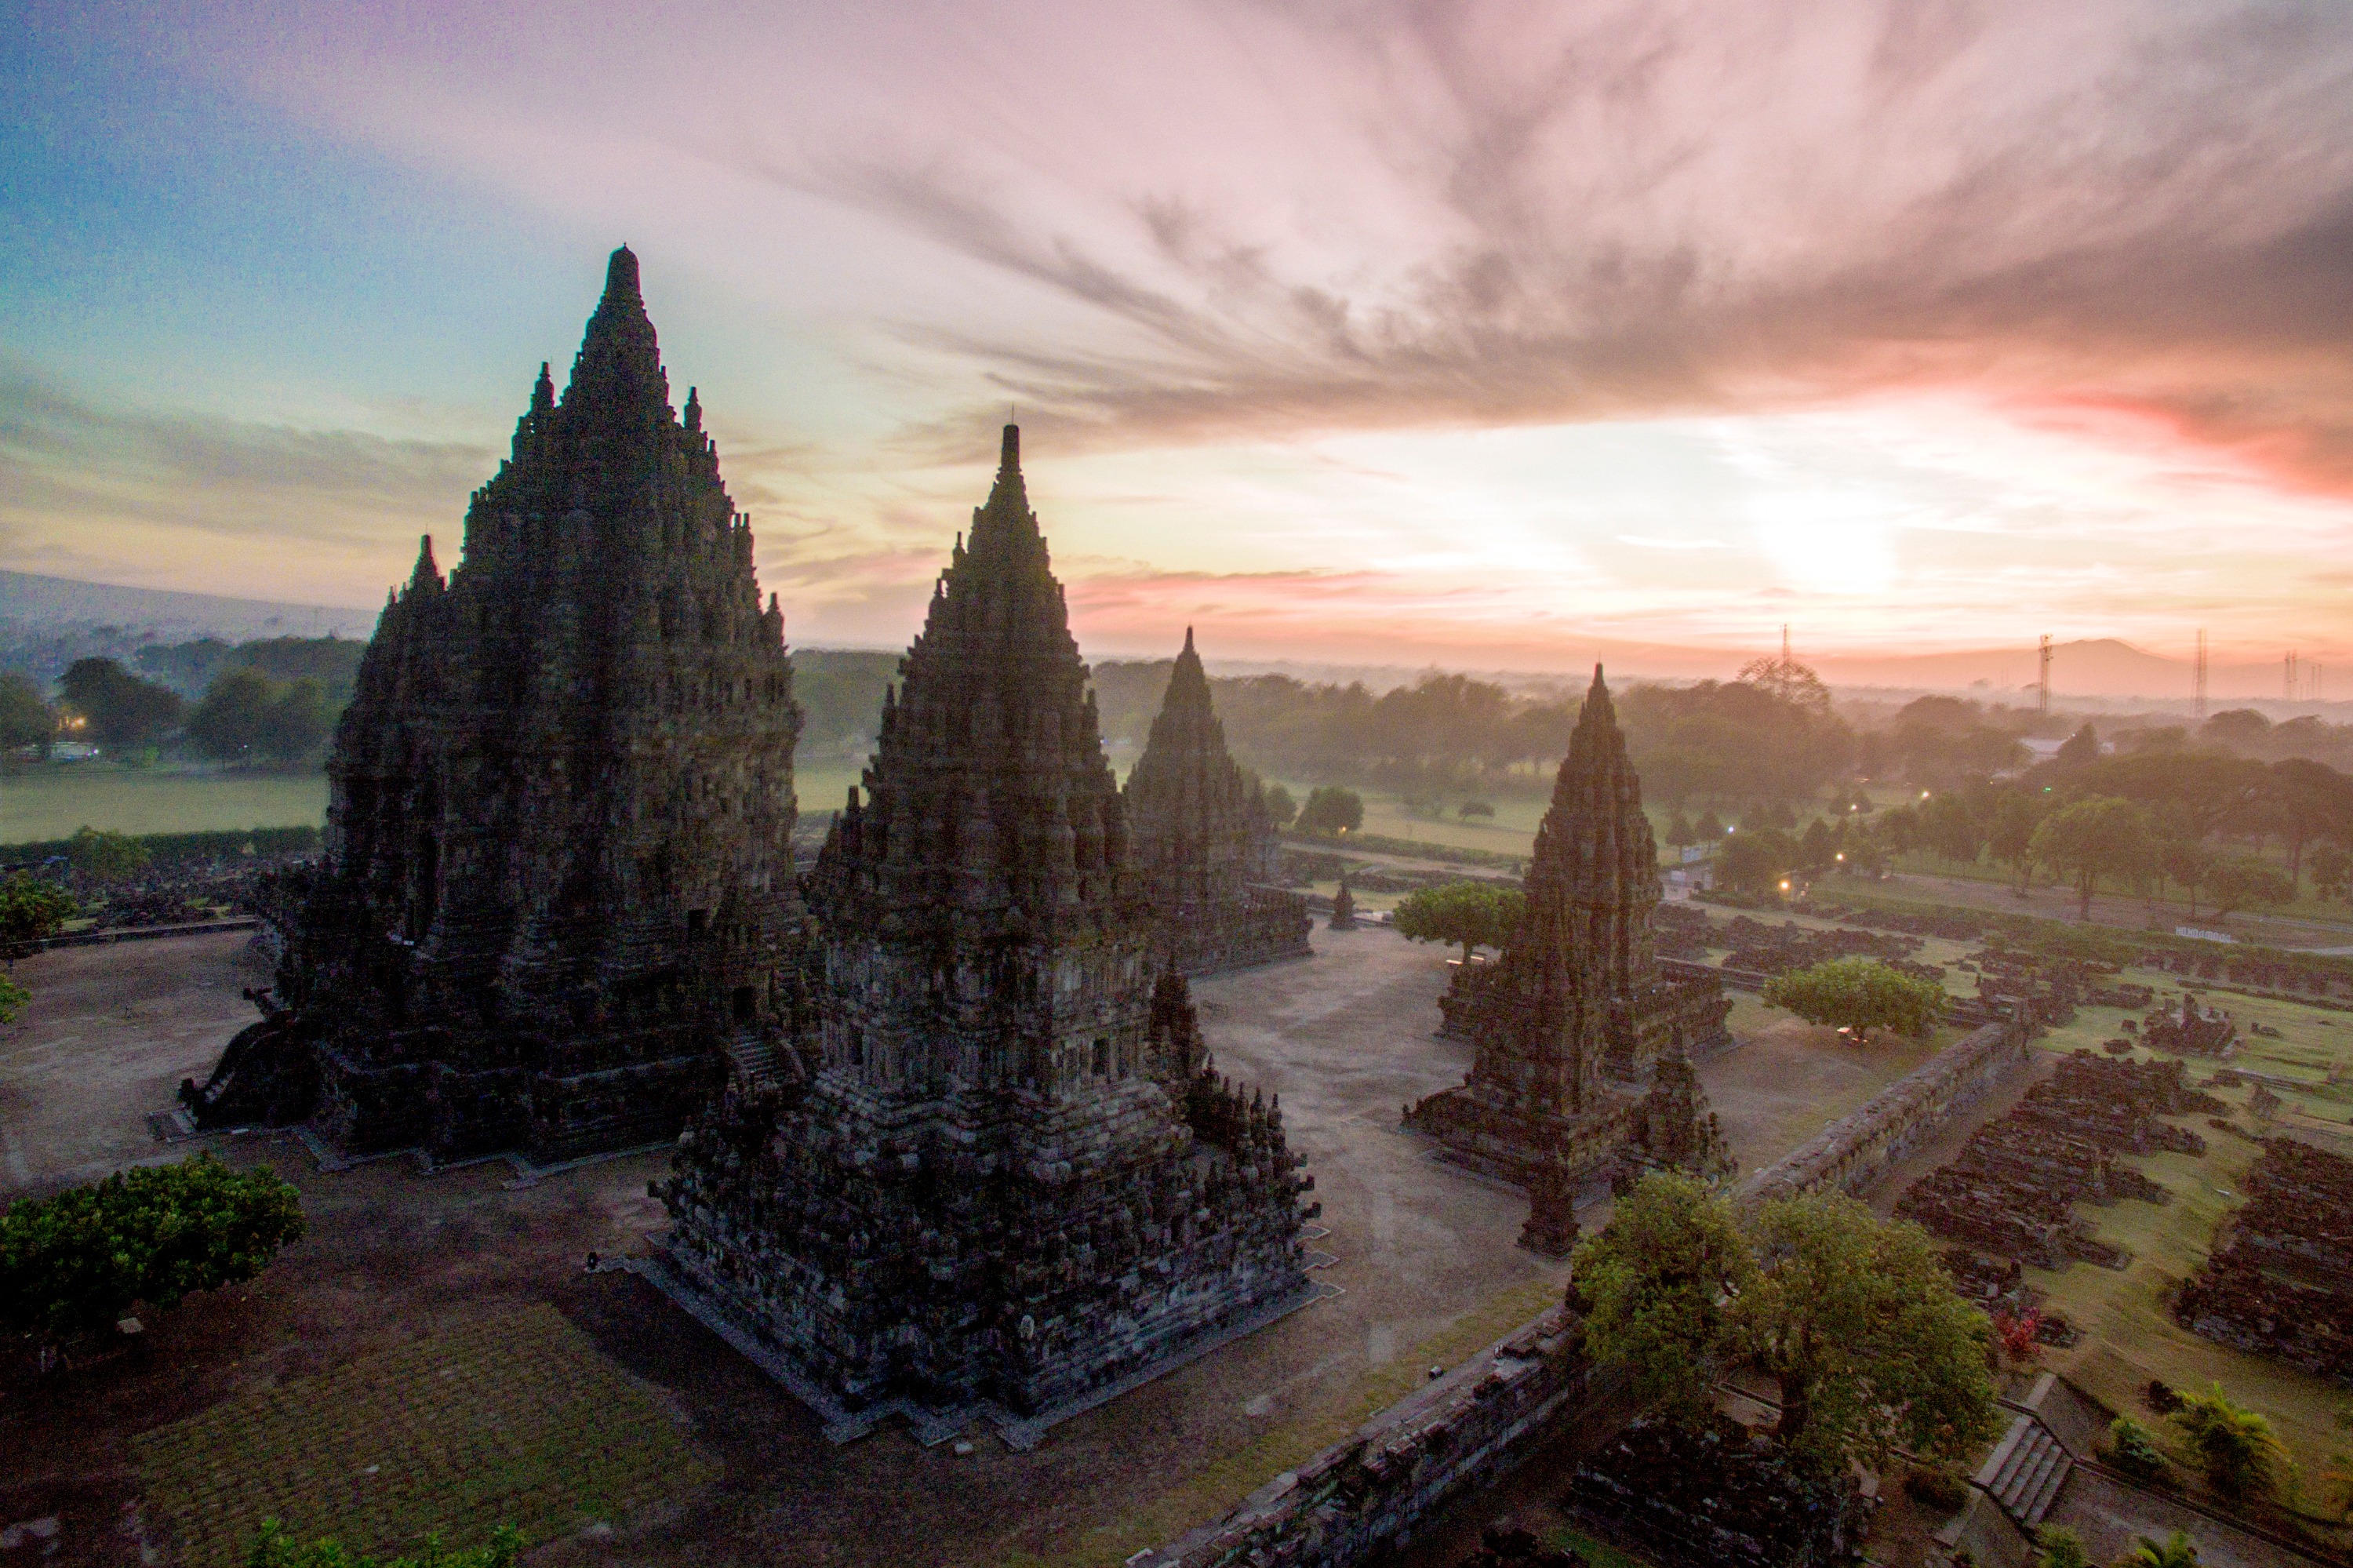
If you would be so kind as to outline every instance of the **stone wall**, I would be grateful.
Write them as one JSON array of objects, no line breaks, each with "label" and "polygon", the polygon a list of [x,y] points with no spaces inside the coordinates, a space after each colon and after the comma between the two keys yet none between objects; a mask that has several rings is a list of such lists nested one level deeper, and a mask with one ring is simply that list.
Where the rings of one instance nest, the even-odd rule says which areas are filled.
[{"label": "stone wall", "polygon": [[1516,1330],[1445,1377],[1388,1408],[1345,1440],[1262,1487],[1229,1515],[1128,1561],[1135,1568],[1224,1568],[1281,1563],[1345,1568],[1407,1542],[1420,1520],[1458,1496],[1489,1483],[1512,1467],[1567,1408],[1592,1393],[1574,1318],[1556,1308]]},{"label": "stone wall", "polygon": [[1855,1194],[1916,1147],[1937,1135],[1957,1116],[2028,1063],[2031,1029],[2010,1021],[1979,1027],[1774,1165],[1742,1182],[1735,1196],[1748,1204],[1830,1188]]}]

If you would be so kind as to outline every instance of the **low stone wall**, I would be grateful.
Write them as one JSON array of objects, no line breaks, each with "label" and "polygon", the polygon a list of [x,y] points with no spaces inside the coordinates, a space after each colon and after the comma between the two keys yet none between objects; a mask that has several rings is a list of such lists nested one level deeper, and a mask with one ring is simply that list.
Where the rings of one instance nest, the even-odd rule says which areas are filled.
[{"label": "low stone wall", "polygon": [[1383,1411],[1351,1436],[1263,1487],[1227,1516],[1128,1561],[1137,1568],[1225,1568],[1281,1563],[1344,1568],[1405,1542],[1419,1521],[1452,1499],[1498,1478],[1551,1429],[1556,1416],[1591,1393],[1573,1318],[1557,1308],[1533,1320],[1441,1379]]},{"label": "low stone wall", "polygon": [[1981,1026],[1884,1090],[1854,1113],[1831,1125],[1813,1139],[1739,1185],[1735,1199],[1746,1205],[1831,1188],[1853,1194],[1913,1150],[1942,1131],[1951,1120],[2029,1062],[2031,1027],[2015,1021]]}]

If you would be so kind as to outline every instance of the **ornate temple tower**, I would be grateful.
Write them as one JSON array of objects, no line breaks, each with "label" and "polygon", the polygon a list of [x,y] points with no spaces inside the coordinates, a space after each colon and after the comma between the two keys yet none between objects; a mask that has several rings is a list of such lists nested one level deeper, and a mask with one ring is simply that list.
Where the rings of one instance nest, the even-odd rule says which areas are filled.
[{"label": "ornate temple tower", "polygon": [[469,506],[462,562],[444,582],[427,543],[372,639],[333,745],[326,848],[288,938],[269,1020],[236,1041],[209,1085],[183,1090],[199,1120],[237,1120],[257,1104],[311,1116],[333,1140],[354,1153],[417,1145],[442,1159],[515,1148],[544,1160],[668,1138],[717,1086],[725,1050],[763,1056],[785,1040],[794,1001],[792,952],[804,920],[792,883],[793,750],[799,725],[776,600],[759,601],[747,519],[733,508],[694,394],[675,416],[631,251],[617,249],[561,400],[543,366],[508,459]]},{"label": "ornate temple tower", "polygon": [[1459,1158],[1524,1181],[1563,1162],[1573,1176],[1592,1172],[1625,1135],[1634,1101],[1604,1080],[1641,1075],[1670,1045],[1713,1044],[1728,1007],[1716,985],[1662,979],[1649,927],[1661,891],[1655,844],[1601,671],[1598,665],[1525,878],[1525,914],[1503,955],[1457,1001],[1476,1051],[1469,1081],[1411,1107],[1408,1124],[1438,1136]]},{"label": "ornate temple tower", "polygon": [[1189,627],[1161,709],[1122,793],[1133,832],[1136,867],[1159,923],[1168,959],[1188,975],[1309,955],[1309,920],[1303,897],[1271,885],[1277,842],[1260,788],[1230,757]]},{"label": "ornate temple tower", "polygon": [[1032,1416],[1185,1354],[1214,1335],[1308,1299],[1299,1241],[1301,1178],[1278,1111],[1209,1077],[1183,980],[1153,962],[1154,918],[1132,865],[1127,819],[1100,745],[1096,714],[1008,426],[995,486],[937,583],[926,621],[886,699],[862,803],[854,789],[805,887],[824,937],[815,1075],[805,1090],[733,1091],[685,1138],[664,1198],[676,1220],[666,1255],[686,1284],[786,1354],[830,1409],[964,1410],[981,1403]]}]

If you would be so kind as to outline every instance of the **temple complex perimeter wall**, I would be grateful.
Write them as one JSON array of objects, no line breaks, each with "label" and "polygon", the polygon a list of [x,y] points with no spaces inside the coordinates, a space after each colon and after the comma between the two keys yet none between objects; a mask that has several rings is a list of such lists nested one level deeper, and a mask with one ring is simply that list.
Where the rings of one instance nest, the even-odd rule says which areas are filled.
[{"label": "temple complex perimeter wall", "polygon": [[1853,1195],[1915,1148],[1939,1134],[1955,1118],[2029,1062],[2032,1026],[2007,1020],[1978,1028],[1882,1092],[1852,1115],[1831,1124],[1816,1138],[1739,1185],[1734,1197],[1745,1206],[1831,1188]]},{"label": "temple complex perimeter wall", "polygon": [[[1261,1488],[1228,1515],[1132,1561],[1136,1568],[1229,1568],[1246,1563],[1293,1562],[1344,1568],[1402,1544],[1433,1510],[1507,1474],[1568,1411],[1593,1408],[1597,1378],[1577,1350],[1576,1320],[1557,1307],[1535,1319],[1454,1372],[1383,1411],[1351,1436]],[[1829,1187],[1853,1193],[1947,1125],[2030,1062],[2031,1026],[2003,1022],[1968,1035],[1736,1191],[1744,1206]]]}]

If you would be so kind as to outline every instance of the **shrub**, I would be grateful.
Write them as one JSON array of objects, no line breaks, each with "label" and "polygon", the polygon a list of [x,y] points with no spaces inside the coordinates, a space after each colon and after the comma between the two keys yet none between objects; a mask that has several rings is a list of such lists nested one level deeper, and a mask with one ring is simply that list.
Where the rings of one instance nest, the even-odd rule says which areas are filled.
[{"label": "shrub", "polygon": [[521,1533],[510,1525],[500,1525],[484,1545],[455,1552],[445,1551],[438,1535],[428,1535],[417,1555],[382,1561],[349,1551],[333,1539],[322,1539],[305,1546],[295,1544],[277,1519],[264,1519],[246,1559],[246,1568],[514,1568],[522,1544]]},{"label": "shrub", "polygon": [[1915,1500],[1928,1507],[1947,1512],[1957,1510],[1968,1499],[1968,1486],[1948,1469],[1915,1464],[1907,1469],[1904,1482],[1905,1492]]},{"label": "shrub", "polygon": [[1359,830],[1363,824],[1364,810],[1362,799],[1354,791],[1344,788],[1325,786],[1314,789],[1298,816],[1297,824],[1301,832],[1325,836]]},{"label": "shrub", "polygon": [[177,1164],[131,1170],[46,1200],[19,1200],[0,1214],[0,1320],[20,1330],[59,1336],[101,1329],[140,1302],[165,1309],[190,1293],[252,1278],[304,1231],[297,1191],[267,1171],[238,1172],[205,1154]]},{"label": "shrub", "polygon": [[71,864],[85,874],[100,882],[112,882],[132,876],[148,866],[153,857],[146,846],[135,838],[118,832],[100,830],[84,825],[68,841],[67,854]]},{"label": "shrub", "polygon": [[18,871],[0,884],[0,958],[13,958],[28,949],[31,944],[55,935],[77,908],[73,897],[58,885]]},{"label": "shrub", "polygon": [[2080,1537],[2073,1531],[2063,1526],[2046,1526],[2036,1531],[2035,1543],[2039,1550],[2035,1568],[2094,1568]]},{"label": "shrub", "polygon": [[2131,1417],[2119,1415],[2109,1426],[2108,1461],[2120,1472],[2141,1481],[2154,1480],[2162,1475],[2167,1466],[2164,1457],[2148,1429]]},{"label": "shrub", "polygon": [[2217,1383],[2203,1393],[2187,1395],[2170,1418],[2199,1461],[2200,1468],[2214,1489],[2233,1500],[2269,1498],[2278,1490],[2291,1461],[2264,1416],[2232,1404]]}]

